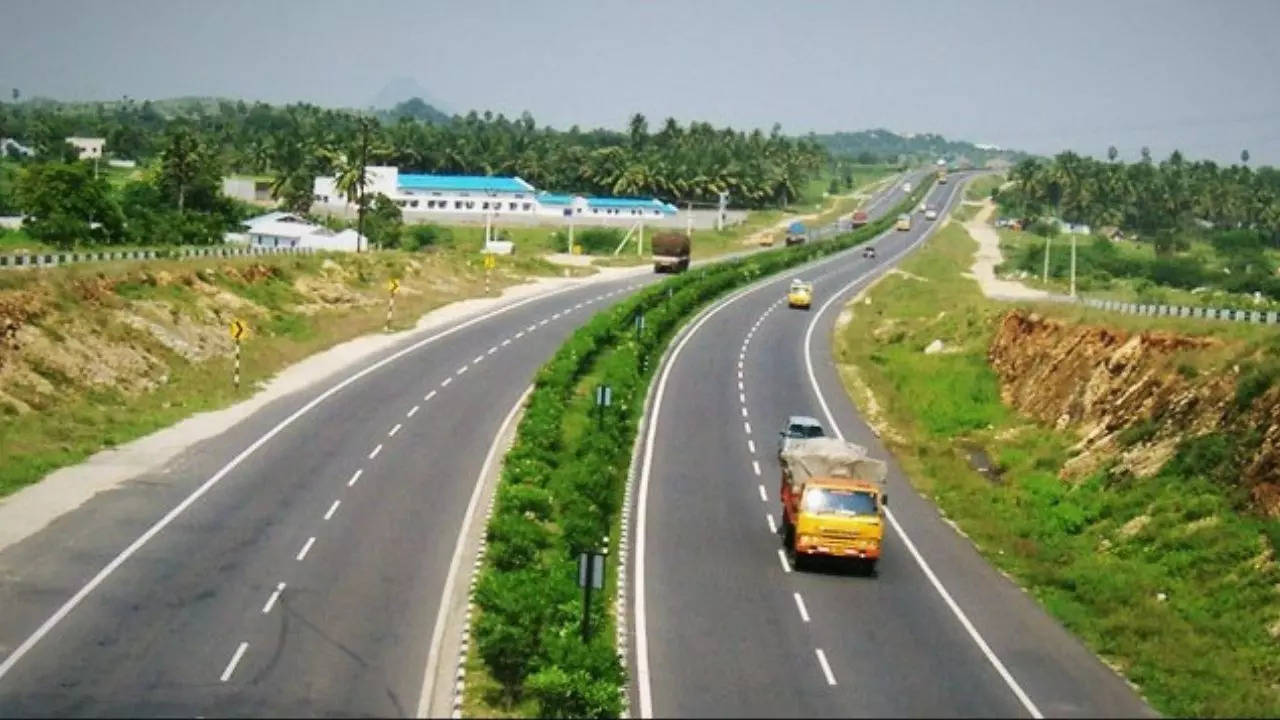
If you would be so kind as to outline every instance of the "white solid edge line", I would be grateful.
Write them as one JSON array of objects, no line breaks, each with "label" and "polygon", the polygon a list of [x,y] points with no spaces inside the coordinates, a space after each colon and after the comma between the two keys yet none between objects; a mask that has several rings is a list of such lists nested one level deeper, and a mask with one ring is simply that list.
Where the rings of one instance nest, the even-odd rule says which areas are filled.
[{"label": "white solid edge line", "polygon": [[819,662],[827,683],[830,686],[836,686],[837,682],[832,672],[824,652],[821,648],[816,648],[815,653]]},{"label": "white solid edge line", "polygon": [[237,648],[221,676],[220,681],[224,683],[228,681],[248,647],[248,642],[241,642]]},{"label": "white solid edge line", "polygon": [[[1002,679],[1033,718],[1039,719],[1044,717],[1038,708],[991,649],[966,615],[942,584],[890,510],[885,508],[886,517],[917,564],[948,607]],[[804,337],[804,354],[807,373],[812,387],[829,425],[840,440],[845,438],[840,429],[817,381],[813,367],[811,346],[814,329],[826,310],[853,287],[876,271],[872,270],[851,281],[829,298],[820,308],[811,320]],[[889,265],[925,241],[939,225],[934,223],[913,243],[903,249],[887,262],[878,267]],[[951,206],[958,183],[952,190],[944,207]]]},{"label": "white solid edge line", "polygon": [[[648,496],[647,492],[655,449],[657,427],[666,386],[677,359],[684,348],[702,326],[716,314],[743,297],[775,284],[783,283],[789,275],[778,273],[761,279],[718,302],[697,319],[679,339],[661,372],[647,423],[645,448],[641,464],[636,520],[635,568],[634,598],[636,673],[639,698],[639,717],[652,718],[652,693],[649,678],[649,669],[645,591],[645,551],[647,539],[646,527]],[[846,253],[842,252],[807,263],[801,267],[812,267],[834,261]],[[785,572],[792,572],[780,548],[779,556]],[[743,374],[739,367],[738,378],[742,380]]]},{"label": "white solid edge line", "polygon": [[456,586],[470,526],[474,521],[484,486],[484,481],[498,453],[501,440],[522,406],[534,388],[530,385],[508,412],[494,437],[481,469],[464,515],[448,571],[432,632],[431,643],[416,717],[425,718],[429,716],[431,697],[434,692],[434,681],[440,661],[440,646],[443,640],[450,599]]},{"label": "white solid edge line", "polygon": [[326,521],[330,520],[341,504],[341,500],[335,500],[329,509],[322,518]]},{"label": "white solid edge line", "polygon": [[799,592],[793,592],[793,596],[799,613],[803,622],[808,623],[810,622],[810,617],[802,597]]},{"label": "white solid edge line", "polygon": [[243,461],[298,419],[341,390],[367,375],[440,339],[499,315],[531,303],[576,289],[581,286],[570,285],[508,304],[474,317],[414,343],[352,374],[323,392],[281,421],[237,455],[123,550],[86,583],[0,663],[0,680],[4,677],[27,653],[100,584],[153,537],[166,527]]},{"label": "white solid edge line", "polygon": [[363,473],[363,469],[357,469],[354,473],[350,479],[347,484],[348,488],[354,486],[359,479]]}]

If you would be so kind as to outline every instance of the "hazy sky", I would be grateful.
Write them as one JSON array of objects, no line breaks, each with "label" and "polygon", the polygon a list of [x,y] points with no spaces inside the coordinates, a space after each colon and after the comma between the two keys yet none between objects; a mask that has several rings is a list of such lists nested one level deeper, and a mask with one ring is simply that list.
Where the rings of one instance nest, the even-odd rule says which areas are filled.
[{"label": "hazy sky", "polygon": [[1248,147],[1255,163],[1280,164],[1280,0],[976,0],[778,1],[748,0],[454,0],[409,2],[396,0],[110,1],[0,0],[0,88],[62,99],[152,98],[205,95],[350,106],[366,106],[393,78],[410,78],[450,112],[490,109],[513,116],[529,109],[540,124],[622,127],[631,113],[641,111],[655,128],[666,117],[766,129],[777,120],[789,134],[884,127],[901,132],[936,131],[949,137],[1044,152],[1068,148],[1101,155],[1113,143],[1131,160],[1145,143],[1159,157],[1177,146],[1190,156],[1233,162]]}]

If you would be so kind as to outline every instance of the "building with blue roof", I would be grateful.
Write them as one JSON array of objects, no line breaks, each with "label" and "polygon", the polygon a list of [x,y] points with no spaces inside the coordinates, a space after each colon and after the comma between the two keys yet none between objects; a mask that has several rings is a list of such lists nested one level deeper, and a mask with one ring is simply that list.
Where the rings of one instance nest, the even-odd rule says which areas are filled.
[{"label": "building with blue roof", "polygon": [[[417,214],[461,215],[500,221],[505,217],[598,219],[603,222],[611,220],[657,220],[674,216],[678,208],[653,198],[590,197],[579,195],[541,192],[520,177],[449,175],[400,173],[397,167],[371,166],[367,168],[369,179],[365,193],[385,195],[401,208],[408,220]],[[335,177],[322,176],[314,179],[313,202],[323,207],[353,212],[354,206],[336,190]]]}]

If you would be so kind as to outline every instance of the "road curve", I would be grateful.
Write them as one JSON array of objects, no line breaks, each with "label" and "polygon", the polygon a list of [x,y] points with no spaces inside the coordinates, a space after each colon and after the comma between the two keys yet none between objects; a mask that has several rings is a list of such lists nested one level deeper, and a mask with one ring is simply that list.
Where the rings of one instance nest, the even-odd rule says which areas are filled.
[{"label": "road curve", "polygon": [[[411,715],[417,710],[429,645],[451,556],[472,489],[496,430],[539,368],[577,325],[655,277],[643,272],[509,305],[507,311],[446,326],[424,345],[420,335],[316,385],[273,403],[224,433],[181,454],[162,471],[135,479],[63,516],[44,530],[0,553],[0,716]],[[317,402],[320,392],[385,359],[384,363]]]},{"label": "road curve", "polygon": [[[672,357],[659,372],[654,414],[648,420],[652,443],[651,463],[641,463],[631,605],[635,711],[649,716],[1131,716],[1152,714],[1131,689],[1015,586],[998,573],[913,490],[896,463],[858,415],[841,386],[831,359],[830,338],[842,301],[890,266],[934,225],[915,214],[911,232],[890,231],[875,241],[879,258],[867,261],[855,250],[759,284],[755,290],[717,305],[676,339]],[[794,572],[780,553],[777,434],[789,414],[810,414],[890,463],[888,491],[893,518],[876,578],[832,572]],[[795,275],[815,282],[815,306],[810,313],[785,308],[785,283]],[[934,187],[930,202],[951,207],[963,182]]]}]

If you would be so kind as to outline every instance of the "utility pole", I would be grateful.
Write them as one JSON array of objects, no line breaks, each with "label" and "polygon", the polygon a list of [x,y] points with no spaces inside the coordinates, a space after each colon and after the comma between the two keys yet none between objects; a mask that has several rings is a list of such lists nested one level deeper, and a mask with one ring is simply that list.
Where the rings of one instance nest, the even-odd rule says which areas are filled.
[{"label": "utility pole", "polygon": [[359,252],[360,238],[364,237],[363,233],[365,204],[365,186],[367,167],[368,137],[368,122],[362,117],[359,121],[361,133],[361,162],[360,175],[358,179],[358,228],[357,253]]},{"label": "utility pole", "polygon": [[687,227],[686,234],[691,237],[693,229],[693,206],[692,201],[689,201],[687,205]]},{"label": "utility pole", "polygon": [[569,217],[568,244],[567,253],[571,255],[573,254],[574,240],[574,216],[572,213]]},{"label": "utility pole", "polygon": [[717,216],[717,231],[723,231],[724,227],[726,210],[728,197],[728,191],[719,192],[719,204]]},{"label": "utility pole", "polygon": [[1046,238],[1045,254],[1044,261],[1043,282],[1047,285],[1049,265],[1051,238],[1047,237]]},{"label": "utility pole", "polygon": [[1071,267],[1070,290],[1070,296],[1075,299],[1076,295],[1076,246],[1077,234],[1073,232],[1071,239]]}]

